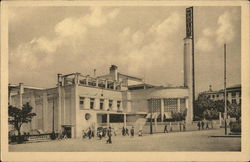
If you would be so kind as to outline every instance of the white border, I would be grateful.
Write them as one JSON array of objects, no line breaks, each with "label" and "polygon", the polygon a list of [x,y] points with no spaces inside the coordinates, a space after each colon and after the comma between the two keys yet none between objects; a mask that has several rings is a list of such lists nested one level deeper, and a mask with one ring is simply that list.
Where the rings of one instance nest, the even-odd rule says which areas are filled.
[{"label": "white border", "polygon": [[[249,129],[250,117],[249,119],[250,109],[249,104],[250,93],[250,89],[249,85],[250,81],[249,64],[250,66],[249,51],[249,35],[245,33],[249,33],[249,2],[245,1],[166,1],[35,1],[12,1],[8,2],[4,1],[1,6],[1,81],[1,140],[2,160],[7,161],[84,161],[151,161],[171,161],[175,160],[182,161],[225,161],[246,161],[250,159],[249,143],[250,143]],[[242,56],[242,76],[242,121],[244,121],[243,125],[242,140],[242,152],[69,152],[47,152],[49,153],[41,152],[8,152],[7,121],[8,118],[7,113],[7,107],[8,67],[8,27],[7,20],[8,6],[97,6],[95,5],[108,6],[241,6],[242,38],[242,50],[241,48]]]}]

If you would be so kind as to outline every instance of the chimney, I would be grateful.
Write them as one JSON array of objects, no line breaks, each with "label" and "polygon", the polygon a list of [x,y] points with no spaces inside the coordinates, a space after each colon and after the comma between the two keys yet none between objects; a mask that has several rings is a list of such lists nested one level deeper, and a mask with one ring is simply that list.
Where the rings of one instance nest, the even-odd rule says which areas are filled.
[{"label": "chimney", "polygon": [[96,77],[96,69],[94,69],[94,77]]},{"label": "chimney", "polygon": [[110,70],[110,74],[114,75],[113,76],[113,78],[116,82],[118,79],[118,67],[115,65],[111,65]]},{"label": "chimney", "polygon": [[57,74],[57,78],[58,86],[62,86],[62,74],[58,73],[60,74]]},{"label": "chimney", "polygon": [[212,89],[212,85],[209,85],[209,90],[211,93]]}]

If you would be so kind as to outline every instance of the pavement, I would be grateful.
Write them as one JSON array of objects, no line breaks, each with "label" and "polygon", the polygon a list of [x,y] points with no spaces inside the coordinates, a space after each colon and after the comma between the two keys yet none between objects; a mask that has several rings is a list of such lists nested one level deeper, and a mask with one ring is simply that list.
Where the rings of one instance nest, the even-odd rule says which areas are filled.
[{"label": "pavement", "polygon": [[50,141],[35,143],[17,144],[13,145],[9,145],[9,151],[18,152],[85,152],[89,151],[94,152],[124,152],[151,151],[149,152],[164,151],[168,152],[175,151],[237,151],[241,151],[241,138],[231,138],[225,137],[215,138],[210,136],[223,136],[224,129],[211,129],[213,130],[191,131],[183,132],[161,133],[150,135],[146,135],[141,137],[137,136],[133,137],[125,136],[112,136],[112,144],[106,144],[106,137],[101,140],[96,138],[92,139],[74,139],[60,140]]}]

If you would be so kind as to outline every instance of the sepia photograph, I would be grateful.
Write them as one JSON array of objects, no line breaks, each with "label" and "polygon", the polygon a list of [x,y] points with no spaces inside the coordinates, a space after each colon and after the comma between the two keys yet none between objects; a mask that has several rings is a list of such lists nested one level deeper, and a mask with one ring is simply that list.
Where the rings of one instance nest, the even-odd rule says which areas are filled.
[{"label": "sepia photograph", "polygon": [[6,118],[7,136],[5,142],[9,153],[22,152],[146,152],[208,152],[241,153],[243,144],[242,137],[243,128],[242,111],[250,106],[244,106],[242,99],[242,68],[242,40],[242,22],[242,5],[160,5],[137,5],[133,3],[126,5],[110,3],[77,5],[68,3],[61,5],[24,5],[13,5],[9,4],[6,10],[8,56],[7,61],[8,67],[7,74],[8,86],[6,93]]}]

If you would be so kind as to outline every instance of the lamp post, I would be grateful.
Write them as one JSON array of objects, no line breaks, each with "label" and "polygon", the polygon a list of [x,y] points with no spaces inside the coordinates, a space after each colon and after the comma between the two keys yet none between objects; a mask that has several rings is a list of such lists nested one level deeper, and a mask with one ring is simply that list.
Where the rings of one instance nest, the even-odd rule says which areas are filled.
[{"label": "lamp post", "polygon": [[153,103],[152,105],[152,99],[150,99],[150,106],[151,112],[150,125],[150,134],[153,134],[153,131],[152,120],[153,112],[152,114],[153,110],[153,105],[152,107]]},{"label": "lamp post", "polygon": [[226,44],[224,44],[224,114],[225,128],[225,135],[227,135],[227,97],[226,82]]}]

